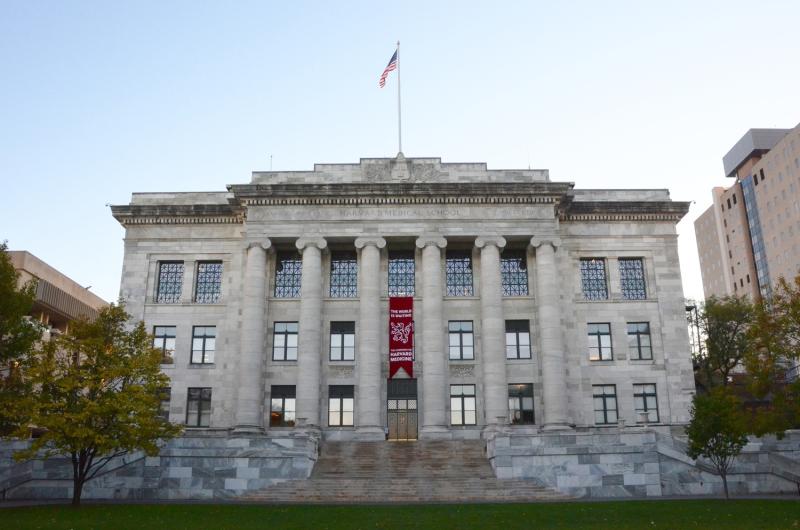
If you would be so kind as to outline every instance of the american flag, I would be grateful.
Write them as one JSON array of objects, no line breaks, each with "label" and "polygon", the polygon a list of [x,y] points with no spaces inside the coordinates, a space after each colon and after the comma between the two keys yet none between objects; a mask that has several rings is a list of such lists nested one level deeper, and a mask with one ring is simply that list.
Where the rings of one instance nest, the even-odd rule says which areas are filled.
[{"label": "american flag", "polygon": [[385,69],[381,75],[379,81],[379,85],[382,89],[386,83],[386,79],[390,72],[397,68],[397,52],[396,50],[391,58]]}]

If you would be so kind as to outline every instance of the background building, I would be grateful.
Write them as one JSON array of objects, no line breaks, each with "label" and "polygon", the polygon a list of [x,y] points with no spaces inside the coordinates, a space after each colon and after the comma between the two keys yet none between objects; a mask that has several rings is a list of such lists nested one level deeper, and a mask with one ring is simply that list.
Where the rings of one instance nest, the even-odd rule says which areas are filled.
[{"label": "background building", "polygon": [[713,203],[694,223],[705,296],[747,295],[756,300],[767,295],[780,277],[793,278],[800,270],[800,125],[792,129],[750,129],[723,158],[724,173],[735,182],[728,188],[719,187],[712,189]]}]

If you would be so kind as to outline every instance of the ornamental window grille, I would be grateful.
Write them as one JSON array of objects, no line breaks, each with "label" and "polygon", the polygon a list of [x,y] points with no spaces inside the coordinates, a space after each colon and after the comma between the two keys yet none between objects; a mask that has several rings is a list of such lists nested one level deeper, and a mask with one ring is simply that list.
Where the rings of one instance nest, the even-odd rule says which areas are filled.
[{"label": "ornamental window grille", "polygon": [[159,349],[162,353],[162,357],[161,364],[174,364],[174,355],[176,335],[176,326],[154,326],[153,331],[153,347]]},{"label": "ornamental window grille", "polygon": [[473,296],[473,275],[471,259],[471,254],[467,251],[449,251],[446,255],[446,292],[447,296],[461,297],[464,296]]},{"label": "ornamental window grille", "polygon": [[159,262],[158,267],[158,279],[156,295],[156,303],[178,303],[181,297],[184,267],[184,262]]},{"label": "ornamental window grille", "polygon": [[533,384],[508,384],[509,424],[534,424],[533,388]]},{"label": "ornamental window grille", "polygon": [[474,360],[473,325],[472,321],[449,321],[448,325],[449,335],[449,360]]},{"label": "ornamental window grille", "polygon": [[450,385],[450,399],[451,425],[475,425],[477,420],[476,415],[476,408],[475,385]]},{"label": "ornamental window grille", "polygon": [[199,262],[197,265],[197,270],[195,290],[195,302],[203,304],[213,304],[219,302],[221,294],[222,273],[223,267],[222,262]]},{"label": "ornamental window grille", "polygon": [[505,322],[506,344],[506,359],[530,359],[531,356],[529,320],[508,320]]},{"label": "ornamental window grille", "polygon": [[657,423],[659,420],[656,386],[655,384],[633,384],[634,396],[634,405],[637,416],[637,422],[642,423]]},{"label": "ornamental window grille", "polygon": [[275,298],[299,298],[301,293],[302,265],[302,260],[300,255],[296,253],[278,254],[276,263],[275,286]]},{"label": "ornamental window grille", "polygon": [[298,322],[274,322],[273,349],[273,354],[272,359],[275,361],[297,361],[298,337]]},{"label": "ornamental window grille", "polygon": [[629,351],[629,355],[630,359],[639,360],[652,360],[652,352],[650,330],[648,322],[631,322],[627,324],[627,331]]},{"label": "ornamental window grille", "polygon": [[616,424],[618,421],[618,417],[616,391],[616,385],[593,385],[593,395],[594,405],[595,423],[600,425],[607,424]]},{"label": "ornamental window grille", "polygon": [[619,258],[620,285],[623,299],[634,300],[646,299],[646,291],[643,261],[641,258]]},{"label": "ornamental window grille", "polygon": [[529,294],[528,287],[528,277],[525,251],[507,251],[502,254],[500,263],[501,269],[502,286],[503,296],[526,296]]},{"label": "ornamental window grille", "polygon": [[295,425],[296,405],[296,387],[293,385],[271,385],[270,414],[270,427],[291,427]]},{"label": "ornamental window grille", "polygon": [[589,359],[593,361],[604,361],[613,360],[612,343],[609,323],[588,323],[588,339]]},{"label": "ornamental window grille", "polygon": [[586,258],[580,260],[581,283],[584,298],[588,300],[601,300],[608,299],[608,293],[605,264],[605,260],[601,258]]},{"label": "ornamental window grille", "polygon": [[329,426],[354,426],[354,386],[350,385],[331,385],[329,388]]},{"label": "ornamental window grille", "polygon": [[169,421],[170,406],[171,396],[171,387],[164,387],[160,388],[158,393],[160,402],[159,407],[159,416],[166,421]]},{"label": "ornamental window grille", "polygon": [[353,298],[357,297],[357,278],[358,268],[356,254],[349,252],[337,252],[332,254],[331,259],[330,288],[330,296],[336,298]]},{"label": "ornamental window grille", "polygon": [[388,296],[414,296],[415,292],[415,261],[413,252],[398,252],[389,254],[388,267]]},{"label": "ornamental window grille", "polygon": [[186,425],[190,427],[210,427],[211,408],[212,388],[208,387],[188,388],[187,402]]},{"label": "ornamental window grille", "polygon": [[330,322],[330,361],[353,361],[355,349],[355,322]]},{"label": "ornamental window grille", "polygon": [[216,328],[213,326],[194,326],[193,331],[191,358],[190,360],[191,364],[213,364],[214,360],[216,333]]}]

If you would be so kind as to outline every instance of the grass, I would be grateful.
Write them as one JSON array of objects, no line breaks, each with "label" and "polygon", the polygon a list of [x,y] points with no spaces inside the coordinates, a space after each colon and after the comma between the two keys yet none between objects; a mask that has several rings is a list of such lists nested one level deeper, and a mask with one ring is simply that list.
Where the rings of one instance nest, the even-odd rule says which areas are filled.
[{"label": "grass", "polygon": [[7,529],[150,529],[178,530],[271,528],[276,529],[459,529],[537,529],[546,528],[569,529],[714,529],[800,529],[800,500],[667,500],[579,503],[515,504],[339,506],[282,506],[215,504],[107,504],[85,505],[77,510],[67,506],[45,506],[6,508],[0,509],[0,528]]}]

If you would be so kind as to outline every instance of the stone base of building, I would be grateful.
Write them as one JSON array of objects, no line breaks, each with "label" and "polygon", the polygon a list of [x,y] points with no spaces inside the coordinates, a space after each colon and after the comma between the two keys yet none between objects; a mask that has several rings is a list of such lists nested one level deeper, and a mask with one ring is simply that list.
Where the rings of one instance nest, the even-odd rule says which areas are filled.
[{"label": "stone base of building", "polygon": [[[255,435],[245,436],[229,435],[227,431],[217,432],[196,432],[190,432],[165,444],[159,456],[148,457],[142,453],[134,453],[110,462],[97,477],[86,483],[83,494],[83,499],[226,499],[236,497],[246,492],[261,489],[286,480],[308,478],[318,455],[318,437],[312,432],[289,432],[279,435]],[[13,452],[24,448],[28,442],[16,441],[0,443],[0,499],[70,499],[72,494],[72,468],[68,458],[36,459],[16,464],[12,458]]]},{"label": "stone base of building", "polygon": [[[708,462],[687,457],[682,427],[657,426],[648,428],[630,427],[579,429],[569,432],[533,432],[529,429],[504,428],[487,436],[487,455],[498,478],[535,480],[546,486],[575,497],[595,498],[676,496],[681,495],[723,495],[722,479]],[[800,490],[800,431],[790,431],[782,441],[771,437],[753,438],[736,460],[728,478],[730,494],[798,494]]]}]

